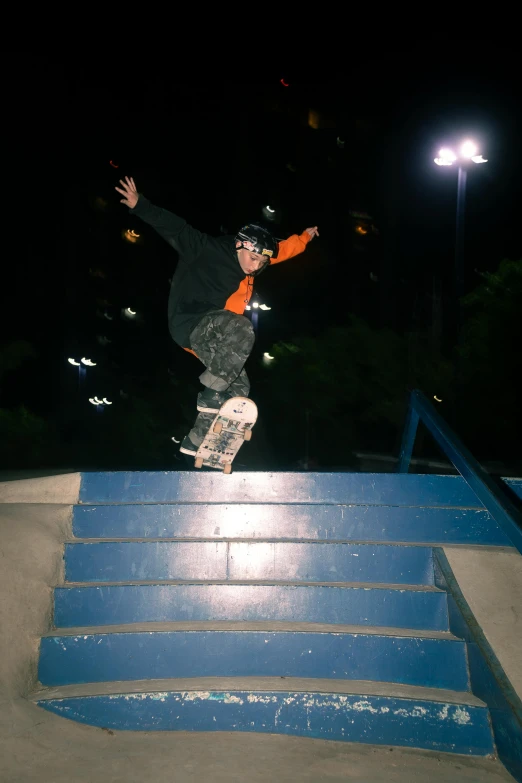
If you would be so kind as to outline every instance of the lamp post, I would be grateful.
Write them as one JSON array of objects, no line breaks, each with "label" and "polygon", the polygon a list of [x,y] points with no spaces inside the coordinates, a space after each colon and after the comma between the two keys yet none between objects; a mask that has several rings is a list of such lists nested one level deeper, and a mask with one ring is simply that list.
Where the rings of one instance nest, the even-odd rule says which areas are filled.
[{"label": "lamp post", "polygon": [[251,319],[256,339],[258,334],[258,328],[259,310],[267,311],[272,309],[265,304],[259,303],[259,301],[255,300],[245,307],[246,311],[251,311]]},{"label": "lamp post", "polygon": [[86,367],[93,367],[97,365],[89,359],[82,357],[79,362],[72,358],[68,358],[67,362],[74,366],[78,366],[78,390],[79,390],[85,378],[86,372]]},{"label": "lamp post", "polygon": [[467,174],[467,167],[471,164],[481,164],[487,162],[479,152],[477,145],[471,140],[466,140],[459,146],[457,154],[451,148],[442,148],[434,161],[439,166],[458,165],[456,220],[455,251],[455,290],[457,321],[456,325],[457,339],[460,332],[460,308],[459,301],[464,291],[464,216]]}]

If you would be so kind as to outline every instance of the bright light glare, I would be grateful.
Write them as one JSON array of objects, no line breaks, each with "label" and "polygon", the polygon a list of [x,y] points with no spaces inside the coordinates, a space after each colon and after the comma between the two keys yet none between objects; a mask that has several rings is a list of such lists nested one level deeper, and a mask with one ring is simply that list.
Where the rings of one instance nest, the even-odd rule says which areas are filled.
[{"label": "bright light glare", "polygon": [[80,362],[76,362],[73,358],[68,358],[68,362],[73,365],[78,366],[80,366]]},{"label": "bright light glare", "polygon": [[434,161],[437,165],[452,165],[456,158],[455,153],[451,150],[447,148],[442,148],[439,152],[439,157],[435,158]]},{"label": "bright light glare", "polygon": [[484,159],[482,155],[475,155],[477,156],[473,156],[471,159],[473,162],[478,164],[487,162],[487,159]]},{"label": "bright light glare", "polygon": [[259,308],[265,311],[271,310],[271,308],[264,304],[260,304],[262,305],[259,305]]},{"label": "bright light glare", "polygon": [[113,403],[107,400],[107,398],[103,398],[102,402],[107,405],[112,405]]},{"label": "bright light glare", "polygon": [[462,144],[461,149],[461,153],[463,157],[472,159],[471,158],[477,154],[477,148],[476,144],[468,140]]},{"label": "bright light glare", "polygon": [[258,302],[254,302],[252,305],[253,308],[257,309],[259,307],[259,303]]},{"label": "bright light glare", "polygon": [[132,316],[136,315],[136,311],[132,311],[132,309],[130,308],[126,308],[125,313]]},{"label": "bright light glare", "polygon": [[97,405],[98,404],[94,398],[89,398],[89,402],[94,405]]},{"label": "bright light glare", "polygon": [[275,211],[275,209],[271,209],[269,205],[267,205],[266,208],[270,213],[274,213]]},{"label": "bright light glare", "polygon": [[434,395],[434,399],[438,402],[440,402],[438,403],[442,402],[442,399],[437,397],[438,396]]},{"label": "bright light glare", "polygon": [[84,365],[92,367],[92,366],[96,366],[96,363],[92,362],[90,359],[86,359],[84,356],[81,360],[81,361]]},{"label": "bright light glare", "polygon": [[178,444],[182,441],[175,439],[177,438],[173,437],[171,439],[174,443]]},{"label": "bright light glare", "polygon": [[267,352],[266,351],[263,355],[265,359],[269,360],[273,360],[275,358]]},{"label": "bright light glare", "polygon": [[93,398],[96,404],[103,404],[102,400],[99,400],[96,395],[94,398]]},{"label": "bright light glare", "polygon": [[245,309],[247,310],[251,310],[251,306],[250,305],[246,305]]}]

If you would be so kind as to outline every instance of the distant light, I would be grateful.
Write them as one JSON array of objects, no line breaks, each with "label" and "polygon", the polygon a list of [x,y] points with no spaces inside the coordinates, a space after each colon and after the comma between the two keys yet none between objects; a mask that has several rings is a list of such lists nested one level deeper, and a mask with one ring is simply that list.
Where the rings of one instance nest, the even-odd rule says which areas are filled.
[{"label": "distant light", "polygon": [[280,82],[284,87],[288,87],[289,85],[289,83],[286,83],[283,78],[280,81]]},{"label": "distant light", "polygon": [[477,147],[475,143],[469,140],[462,144],[461,149],[461,155],[466,158],[472,159],[477,153]]},{"label": "distant light", "polygon": [[104,404],[108,405],[112,405],[113,403],[107,400],[107,398],[103,398],[103,400],[102,400]]},{"label": "distant light", "polygon": [[337,142],[337,146],[342,149],[343,147],[344,149],[345,142],[339,137],[337,137],[336,142]]},{"label": "distant light", "polygon": [[134,231],[135,230],[127,229],[128,230],[124,231],[123,235],[126,240],[131,243],[136,243],[138,238],[141,236]]},{"label": "distant light", "polygon": [[434,398],[437,402],[441,403],[439,402],[442,402],[442,399],[438,398],[435,394],[434,397]]},{"label": "distant light", "polygon": [[76,362],[73,358],[68,358],[68,362],[73,365],[78,366],[80,366],[80,362]]},{"label": "distant light", "polygon": [[89,402],[94,405],[98,405],[99,404],[95,399],[91,398],[89,398]]},{"label": "distant light", "polygon": [[368,230],[363,227],[364,226],[359,225],[355,227],[355,231],[359,234],[362,235],[366,235],[368,232]]},{"label": "distant light", "polygon": [[106,310],[104,313],[104,317],[108,320],[113,320],[113,316],[110,316]]},{"label": "distant light", "polygon": [[271,310],[271,308],[264,304],[261,304],[260,306],[259,304],[259,308],[265,311],[267,311]]},{"label": "distant light", "polygon": [[257,302],[253,302],[252,307],[256,309],[259,307],[259,303]]},{"label": "distant light", "polygon": [[173,437],[171,439],[174,443],[178,444],[182,441],[175,439],[177,438]]},{"label": "distant light", "polygon": [[99,404],[97,405],[103,404],[102,400],[99,400],[96,395],[93,399],[94,399],[95,404]]},{"label": "distant light", "polygon": [[92,362],[90,359],[86,359],[84,356],[81,360],[82,363],[87,366],[96,366],[96,363]]},{"label": "distant light", "polygon": [[439,152],[439,157],[435,158],[434,161],[436,164],[441,166],[446,165],[452,165],[457,157],[453,151],[447,148],[442,148]]},{"label": "distant light", "polygon": [[119,165],[114,163],[111,159],[110,164],[113,168],[119,168]]},{"label": "distant light", "polygon": [[250,305],[246,305],[245,309],[247,310],[251,310],[251,306]]},{"label": "distant light", "polygon": [[269,360],[273,360],[275,358],[267,352],[266,351],[263,355],[265,359]]},{"label": "distant light", "polygon": [[278,217],[278,212],[276,208],[273,208],[268,205],[264,205],[262,208],[262,213],[265,219],[271,222],[277,221]]},{"label": "distant light", "polygon": [[134,316],[136,315],[136,311],[132,311],[132,309],[130,308],[126,308],[125,310],[125,314],[127,315]]},{"label": "distant light", "polygon": [[484,159],[482,155],[475,155],[477,156],[473,156],[471,159],[473,162],[478,164],[487,162],[488,160],[489,159]]}]

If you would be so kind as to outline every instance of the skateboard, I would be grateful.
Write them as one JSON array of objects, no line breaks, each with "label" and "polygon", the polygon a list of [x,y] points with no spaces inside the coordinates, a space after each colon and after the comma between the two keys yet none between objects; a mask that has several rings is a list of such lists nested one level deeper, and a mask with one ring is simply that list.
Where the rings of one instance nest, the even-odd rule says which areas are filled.
[{"label": "skateboard", "polygon": [[221,407],[208,431],[195,456],[195,468],[206,466],[222,470],[226,475],[232,472],[232,462],[243,443],[250,440],[252,435],[252,429],[257,419],[258,412],[256,404],[250,399],[245,397],[234,397],[227,400]]}]

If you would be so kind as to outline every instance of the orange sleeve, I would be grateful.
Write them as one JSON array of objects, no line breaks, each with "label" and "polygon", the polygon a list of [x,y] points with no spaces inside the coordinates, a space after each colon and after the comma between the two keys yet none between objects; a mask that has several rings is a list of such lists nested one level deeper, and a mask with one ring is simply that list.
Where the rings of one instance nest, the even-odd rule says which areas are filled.
[{"label": "orange sleeve", "polygon": [[278,253],[276,258],[271,259],[271,264],[276,264],[286,260],[302,253],[311,239],[310,235],[306,230],[300,235],[292,235],[289,238],[278,243]]}]

